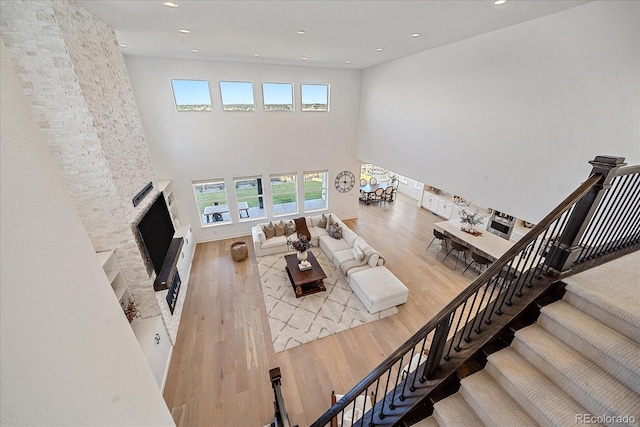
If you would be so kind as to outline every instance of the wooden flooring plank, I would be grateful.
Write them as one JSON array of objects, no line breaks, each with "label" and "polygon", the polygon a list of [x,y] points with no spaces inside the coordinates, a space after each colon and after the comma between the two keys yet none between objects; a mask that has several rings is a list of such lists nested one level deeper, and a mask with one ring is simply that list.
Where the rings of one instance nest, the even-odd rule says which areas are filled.
[{"label": "wooden flooring plank", "polygon": [[[409,289],[409,301],[399,308],[399,314],[275,354],[273,349],[251,236],[197,244],[184,308],[164,393],[165,400],[178,426],[265,426],[273,419],[273,394],[269,381],[268,370],[276,366],[281,366],[283,391],[291,421],[302,426],[310,424],[329,407],[331,390],[341,394],[350,389],[461,291],[474,277],[471,273],[462,278],[460,265],[453,271],[455,260],[449,259],[443,265],[444,251],[437,252],[435,245],[424,251],[433,237],[433,222],[442,221],[439,217],[417,206],[416,201],[400,194],[396,201],[383,205],[360,205],[358,218],[343,221],[385,257],[387,266]],[[229,247],[234,241],[245,241],[249,249],[249,259],[236,263],[230,258]]]}]

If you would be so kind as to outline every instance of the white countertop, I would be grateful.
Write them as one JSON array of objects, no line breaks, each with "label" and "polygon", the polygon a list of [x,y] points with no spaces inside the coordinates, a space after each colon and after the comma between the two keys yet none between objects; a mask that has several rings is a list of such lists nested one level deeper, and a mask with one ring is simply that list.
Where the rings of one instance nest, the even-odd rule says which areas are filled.
[{"label": "white countertop", "polygon": [[476,236],[461,230],[461,224],[460,219],[451,219],[451,220],[440,222],[434,224],[435,229],[442,232],[446,235],[452,236],[465,243],[470,249],[475,248],[484,255],[488,255],[494,261],[501,257],[504,253],[512,247],[513,243],[508,240],[502,238],[487,231],[483,228],[479,230],[483,235]]}]

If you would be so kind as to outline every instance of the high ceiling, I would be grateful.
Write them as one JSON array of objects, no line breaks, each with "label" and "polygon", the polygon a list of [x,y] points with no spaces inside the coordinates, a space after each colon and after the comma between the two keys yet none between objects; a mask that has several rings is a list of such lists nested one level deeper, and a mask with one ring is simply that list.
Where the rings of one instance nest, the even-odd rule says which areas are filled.
[{"label": "high ceiling", "polygon": [[[301,0],[278,1],[264,0],[245,1],[241,0],[216,1],[176,0],[177,7],[166,7],[161,0],[79,0],[80,4],[115,30],[119,43],[128,45],[121,51],[126,55],[237,61],[263,63],[361,69],[547,15],[587,3],[587,1],[541,0],[507,0],[505,4],[495,6],[493,0],[474,0],[468,1],[446,0],[413,1]],[[189,29],[191,33],[181,34],[178,29]]]}]

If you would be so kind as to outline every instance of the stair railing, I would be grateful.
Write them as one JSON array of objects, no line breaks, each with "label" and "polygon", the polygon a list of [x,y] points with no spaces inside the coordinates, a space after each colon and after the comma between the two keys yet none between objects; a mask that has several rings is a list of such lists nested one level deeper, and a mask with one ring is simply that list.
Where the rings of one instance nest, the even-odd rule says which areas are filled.
[{"label": "stair railing", "polygon": [[[271,424],[272,427],[291,427],[291,425],[286,408],[284,400],[282,395],[281,372],[279,367],[277,367],[269,370],[270,380],[274,394],[274,405],[275,411],[274,416],[274,420]],[[297,425],[293,427],[298,427]]]},{"label": "stair railing", "polygon": [[[589,256],[596,257],[595,246],[598,254],[620,249],[637,250],[640,246],[638,223],[640,208],[638,197],[639,167],[620,169],[625,165],[622,158],[599,156],[591,162],[594,167],[589,178],[504,254],[481,274],[460,294],[313,423],[312,427],[325,426],[336,420],[354,419],[356,405],[352,404],[358,396],[373,396],[367,408],[368,399],[364,399],[363,417],[352,425],[361,426],[390,425],[417,402],[418,396],[412,396],[422,385],[434,385],[443,379],[435,377],[442,364],[454,358],[497,317],[507,313],[514,297],[521,297],[537,278],[548,275],[557,276],[573,268]],[[620,221],[620,226],[603,225],[602,221],[610,221],[612,217]],[[615,210],[622,203],[625,219],[621,220]],[[621,185],[623,190],[616,190],[605,197],[604,193]],[[605,208],[598,209],[603,198]]]}]

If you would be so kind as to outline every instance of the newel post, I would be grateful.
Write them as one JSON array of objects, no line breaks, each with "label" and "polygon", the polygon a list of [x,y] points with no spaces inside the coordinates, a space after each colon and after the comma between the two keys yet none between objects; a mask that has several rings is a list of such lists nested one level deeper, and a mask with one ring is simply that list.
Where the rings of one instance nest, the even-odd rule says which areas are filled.
[{"label": "newel post", "polygon": [[560,241],[556,243],[549,262],[549,270],[559,276],[569,271],[582,249],[579,245],[581,239],[599,204],[605,193],[611,186],[611,182],[615,176],[618,169],[626,165],[624,157],[606,156],[597,156],[594,160],[589,162],[593,167],[590,176],[598,174],[602,177],[594,187],[577,202],[568,220]]}]

